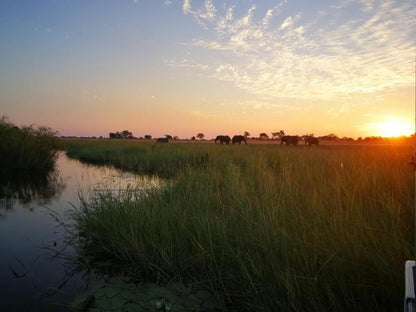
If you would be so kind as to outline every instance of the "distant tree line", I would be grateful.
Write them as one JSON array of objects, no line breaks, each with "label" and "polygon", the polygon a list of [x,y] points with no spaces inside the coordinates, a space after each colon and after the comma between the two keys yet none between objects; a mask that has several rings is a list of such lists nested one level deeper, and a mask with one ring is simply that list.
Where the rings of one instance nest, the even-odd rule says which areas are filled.
[{"label": "distant tree line", "polygon": [[114,139],[132,139],[134,138],[132,132],[131,132],[127,130],[123,130],[125,131],[118,132],[118,131],[114,133],[112,132],[109,133],[109,138]]},{"label": "distant tree line", "polygon": [[[322,141],[354,142],[371,143],[376,143],[387,142],[393,140],[397,140],[406,138],[404,136],[397,138],[386,138],[378,136],[364,137],[360,137],[356,139],[349,137],[339,137],[331,132],[330,134],[316,137]],[[281,140],[286,134],[284,130],[278,130],[269,134],[265,132],[261,132],[258,136],[250,136],[250,132],[244,130],[243,135],[246,139],[269,140]],[[136,138],[131,131],[127,130],[122,130],[124,131],[110,132],[109,135],[109,139],[132,139]],[[200,131],[197,135],[193,136],[190,140],[205,140],[205,135]],[[303,135],[298,135],[301,141],[308,137],[315,137],[313,133],[308,133]],[[169,134],[165,134],[164,137],[169,140],[179,140],[179,136],[173,136]],[[138,139],[145,139],[149,140],[153,139],[152,135],[148,134],[143,136]]]}]

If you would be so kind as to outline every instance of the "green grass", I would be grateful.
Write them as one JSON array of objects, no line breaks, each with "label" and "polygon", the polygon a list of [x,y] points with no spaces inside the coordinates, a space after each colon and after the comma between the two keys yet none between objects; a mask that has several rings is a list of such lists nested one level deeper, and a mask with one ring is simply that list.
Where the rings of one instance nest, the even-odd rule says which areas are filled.
[{"label": "green grass", "polygon": [[187,166],[197,167],[202,166],[207,162],[209,155],[207,151],[205,151],[194,144],[184,147],[180,144],[155,144],[155,142],[143,142],[139,144],[137,142],[129,140],[120,141],[108,140],[62,140],[62,144],[65,148],[69,157],[74,157],[79,159],[84,162],[112,165],[122,169],[137,173],[141,173],[163,177],[170,177],[182,170]]},{"label": "green grass", "polygon": [[[72,212],[77,224],[77,235],[80,257],[90,265],[107,264],[138,280],[194,282],[215,292],[228,311],[397,311],[402,309],[404,290],[404,261],[413,257],[413,201],[414,195],[413,172],[407,163],[412,155],[411,146],[322,146],[318,148],[292,147],[271,145],[225,146],[209,144],[160,144],[129,142],[106,142],[72,142],[68,150],[73,155],[85,159],[113,162],[119,166],[143,173],[163,173],[171,178],[164,189],[149,191],[148,196],[137,196],[133,188],[117,196],[102,193],[92,198],[83,198],[83,204]],[[77,153],[74,145],[80,145]]]},{"label": "green grass", "polygon": [[29,173],[32,175],[46,174],[54,169],[58,148],[57,141],[55,137],[55,133],[49,128],[45,127],[36,127],[31,126],[25,127],[18,127],[6,121],[5,116],[0,119],[0,172],[4,175],[26,175]]}]

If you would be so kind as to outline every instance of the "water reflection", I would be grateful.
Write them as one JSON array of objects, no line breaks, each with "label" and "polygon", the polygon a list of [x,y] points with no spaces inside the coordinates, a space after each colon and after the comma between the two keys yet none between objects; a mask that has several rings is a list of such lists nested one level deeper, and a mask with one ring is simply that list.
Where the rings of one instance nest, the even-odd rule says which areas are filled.
[{"label": "water reflection", "polygon": [[0,219],[0,311],[70,311],[65,305],[76,295],[85,290],[89,286],[91,276],[77,266],[71,259],[62,257],[63,253],[59,254],[55,251],[65,251],[65,256],[75,258],[76,254],[73,247],[65,238],[67,234],[67,227],[73,222],[68,215],[72,208],[80,205],[80,193],[92,195],[102,191],[121,192],[127,187],[141,188],[143,190],[161,186],[158,178],[140,177],[106,166],[98,167],[84,164],[61,154],[57,160],[57,170],[49,176],[42,178],[33,177],[0,179],[0,214],[8,216]]},{"label": "water reflection", "polygon": [[34,206],[30,203],[36,203],[36,205],[46,205],[53,199],[59,196],[65,188],[65,184],[57,169],[55,171],[42,175],[16,175],[0,176],[0,210],[10,210],[18,203],[24,206],[29,206],[32,210]]}]

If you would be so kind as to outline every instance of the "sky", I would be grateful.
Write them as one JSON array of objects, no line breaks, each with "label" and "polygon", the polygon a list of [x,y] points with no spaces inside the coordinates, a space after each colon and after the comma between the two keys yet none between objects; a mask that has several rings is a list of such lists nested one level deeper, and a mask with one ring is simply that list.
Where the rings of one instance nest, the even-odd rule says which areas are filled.
[{"label": "sky", "polygon": [[208,139],[220,134],[243,134],[246,130],[252,136],[284,130],[286,134],[314,134],[318,136],[333,133],[340,137],[408,135],[414,133],[415,111],[416,2],[412,0],[264,0],[260,1],[170,0],[1,0],[0,6],[0,114],[18,126],[29,125],[49,126],[63,136],[108,136],[109,132],[128,130],[138,137],[149,134],[156,138],[168,134],[186,139],[201,133]]}]

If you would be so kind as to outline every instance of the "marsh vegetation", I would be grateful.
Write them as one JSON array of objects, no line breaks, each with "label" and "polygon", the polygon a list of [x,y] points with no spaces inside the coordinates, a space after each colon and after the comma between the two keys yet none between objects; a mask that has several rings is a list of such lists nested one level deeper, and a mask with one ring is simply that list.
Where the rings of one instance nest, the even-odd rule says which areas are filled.
[{"label": "marsh vegetation", "polygon": [[99,270],[116,271],[139,281],[192,283],[215,293],[224,308],[230,311],[389,311],[401,309],[403,294],[403,262],[413,255],[413,172],[407,164],[412,154],[411,146],[397,145],[375,146],[322,146],[314,148],[273,145],[224,146],[211,144],[161,144],[120,141],[86,141],[74,140],[65,142],[69,155],[85,161],[108,163],[138,173],[162,175],[170,181],[162,188],[149,189],[146,196],[137,196],[133,188],[118,194],[104,191],[82,200],[72,213],[76,226],[76,245],[80,259],[87,267]]},{"label": "marsh vegetation", "polygon": [[47,127],[41,127],[27,126],[19,127],[7,121],[5,117],[0,117],[0,172],[4,175],[13,175],[14,177],[19,174],[26,175],[30,172],[30,175],[35,175],[39,176],[48,174],[54,168],[58,150],[57,140],[53,131]]}]

